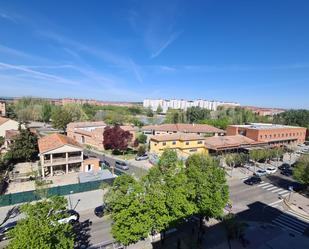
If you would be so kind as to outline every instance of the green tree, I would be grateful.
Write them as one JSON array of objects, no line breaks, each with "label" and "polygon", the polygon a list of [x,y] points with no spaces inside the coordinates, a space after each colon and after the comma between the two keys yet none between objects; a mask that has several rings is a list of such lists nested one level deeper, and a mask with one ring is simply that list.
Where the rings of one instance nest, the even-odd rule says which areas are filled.
[{"label": "green tree", "polygon": [[144,144],[147,142],[147,136],[144,134],[142,133],[138,135],[137,139],[139,143]]},{"label": "green tree", "polygon": [[52,110],[52,105],[49,103],[44,103],[41,110],[41,120],[44,122],[49,122],[51,118]]},{"label": "green tree", "polygon": [[79,104],[75,104],[74,103],[70,104],[67,104],[62,107],[63,109],[64,110],[68,112],[73,122],[74,121],[86,121],[88,118],[82,107],[83,106]]},{"label": "green tree", "polygon": [[153,117],[154,115],[153,111],[149,106],[146,110],[146,116],[149,117]]},{"label": "green tree", "polygon": [[186,121],[186,116],[184,111],[179,109],[169,109],[166,114],[166,116],[164,122],[167,123],[174,123],[172,124],[181,123],[185,123]]},{"label": "green tree", "polygon": [[3,136],[0,136],[0,147],[2,147],[4,145],[5,139]]},{"label": "green tree", "polygon": [[66,110],[60,107],[57,107],[52,113],[51,119],[52,121],[52,125],[55,129],[59,129],[60,130],[65,131],[68,124],[73,121],[71,114]]},{"label": "green tree", "polygon": [[36,135],[32,133],[29,129],[19,129],[19,134],[15,136],[13,142],[9,145],[9,150],[6,155],[6,158],[10,161],[15,163],[16,162],[32,161],[36,159],[38,155],[38,139]]},{"label": "green tree", "polygon": [[57,211],[66,209],[67,201],[64,197],[52,197],[48,199],[34,203],[35,204],[29,203],[25,204],[21,207],[21,211],[24,215],[24,218],[18,222],[15,228],[10,231],[10,235],[12,238],[7,248],[10,249],[22,249],[26,248],[37,249],[74,249],[74,234],[72,225],[68,224],[61,224],[57,221],[65,216],[63,214]]},{"label": "green tree", "polygon": [[146,150],[145,145],[140,145],[138,148],[137,152],[137,156],[141,156],[145,154],[146,152]]},{"label": "green tree", "polygon": [[309,156],[307,155],[303,155],[296,164],[296,166],[294,170],[293,171],[293,177],[298,181],[303,184],[307,185],[308,187],[309,183]]},{"label": "green tree", "polygon": [[158,105],[156,112],[158,114],[162,113],[163,111],[162,107],[160,106],[162,105]]},{"label": "green tree", "polygon": [[191,107],[186,110],[186,118],[189,123],[197,123],[203,120],[211,118],[210,117],[210,111],[207,109],[199,107]]},{"label": "green tree", "polygon": [[229,198],[229,192],[224,170],[219,167],[219,162],[206,155],[202,154],[194,154],[187,159],[186,164],[186,173],[188,177],[188,181],[189,185],[187,187],[190,191],[191,197],[191,201],[196,205],[197,209],[197,213],[202,217],[210,218],[214,217],[217,218],[223,216],[223,209],[228,202]]}]

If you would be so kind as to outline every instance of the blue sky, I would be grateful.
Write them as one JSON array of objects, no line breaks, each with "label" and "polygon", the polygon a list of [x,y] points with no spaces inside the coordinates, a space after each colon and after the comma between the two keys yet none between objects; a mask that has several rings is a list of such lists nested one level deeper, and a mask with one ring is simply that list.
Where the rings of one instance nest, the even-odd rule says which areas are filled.
[{"label": "blue sky", "polygon": [[0,0],[0,96],[30,96],[94,98],[104,100],[117,100],[140,101],[145,98],[175,98],[194,99],[199,98],[232,101],[237,101],[244,105],[251,105],[292,108],[309,108],[309,0],[233,0],[148,1],[121,1],[80,1]]}]

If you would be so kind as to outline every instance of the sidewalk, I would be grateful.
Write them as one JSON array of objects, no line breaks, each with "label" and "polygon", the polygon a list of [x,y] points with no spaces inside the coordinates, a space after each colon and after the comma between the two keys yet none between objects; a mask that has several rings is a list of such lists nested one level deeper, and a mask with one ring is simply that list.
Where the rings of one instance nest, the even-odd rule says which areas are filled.
[{"label": "sidewalk", "polygon": [[291,211],[301,216],[309,221],[309,199],[299,194],[294,192],[293,194],[292,192],[290,199],[287,197],[285,200],[286,207]]}]

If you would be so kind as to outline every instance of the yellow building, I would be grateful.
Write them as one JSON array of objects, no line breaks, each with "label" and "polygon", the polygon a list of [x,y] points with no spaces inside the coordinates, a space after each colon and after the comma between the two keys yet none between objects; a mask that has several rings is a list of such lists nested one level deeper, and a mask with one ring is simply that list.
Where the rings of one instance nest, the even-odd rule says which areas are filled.
[{"label": "yellow building", "polygon": [[204,144],[205,138],[200,136],[196,134],[187,134],[175,133],[177,134],[160,135],[156,135],[151,137],[150,140],[150,153],[155,153],[153,154],[161,155],[165,149],[172,149],[176,150],[179,156],[183,157],[187,157],[192,154],[195,153],[208,153],[208,151]]}]

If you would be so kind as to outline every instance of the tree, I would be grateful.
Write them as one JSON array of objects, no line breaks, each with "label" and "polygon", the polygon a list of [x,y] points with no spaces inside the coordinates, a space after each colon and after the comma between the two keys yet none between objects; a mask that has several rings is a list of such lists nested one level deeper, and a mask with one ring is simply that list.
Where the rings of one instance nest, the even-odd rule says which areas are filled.
[{"label": "tree", "polygon": [[203,120],[210,118],[210,111],[207,109],[199,107],[191,107],[187,109],[186,114],[186,118],[189,123],[197,123]]},{"label": "tree", "polygon": [[145,154],[146,152],[146,150],[145,145],[141,145],[138,147],[137,156],[141,156]]},{"label": "tree", "polygon": [[146,116],[149,117],[153,117],[154,115],[153,111],[149,106],[146,110]]},{"label": "tree", "polygon": [[41,120],[44,122],[49,122],[51,118],[52,112],[52,107],[50,103],[44,103],[41,110]]},{"label": "tree", "polygon": [[147,136],[144,134],[142,133],[138,135],[137,139],[139,143],[144,144],[147,142]]},{"label": "tree", "polygon": [[225,157],[225,161],[227,165],[231,168],[231,176],[233,176],[233,171],[235,166],[241,163],[241,159],[242,160],[240,155],[236,153],[232,154],[227,154]]},{"label": "tree", "polygon": [[70,117],[71,117],[72,121],[84,121],[88,119],[88,118],[82,107],[83,106],[79,104],[69,103],[71,104],[66,104],[62,107],[63,109],[64,110],[68,112]]},{"label": "tree", "polygon": [[35,204],[29,203],[25,204],[21,207],[21,211],[24,215],[24,218],[17,223],[16,227],[11,230],[10,234],[12,238],[7,248],[12,249],[19,249],[28,248],[39,249],[43,248],[64,249],[74,249],[74,234],[72,225],[68,224],[60,224],[57,220],[64,218],[64,214],[57,211],[61,210],[65,210],[67,205],[67,201],[64,197],[56,196],[45,200],[34,203]]},{"label": "tree", "polygon": [[261,154],[261,150],[257,149],[252,149],[254,150],[250,150],[249,154],[249,158],[254,162],[254,173],[256,170],[256,165],[259,160],[261,160],[262,156]]},{"label": "tree", "polygon": [[168,109],[164,122],[167,123],[175,123],[173,124],[180,123],[184,123],[186,122],[186,118],[185,113],[183,110],[177,109]]},{"label": "tree", "polygon": [[121,175],[115,179],[113,185],[110,189],[106,195],[105,201],[109,208],[111,208],[113,221],[112,230],[113,237],[124,245],[126,246],[136,242],[147,237],[149,233],[151,221],[147,213],[147,206],[144,201],[145,196],[144,193],[143,186],[132,177],[128,175]]},{"label": "tree", "polygon": [[4,145],[5,139],[3,136],[0,136],[0,148]]},{"label": "tree", "polygon": [[110,149],[114,151],[120,151],[124,152],[127,148],[133,137],[133,135],[128,131],[124,131],[124,130],[120,128],[121,127],[117,125],[113,127],[106,127],[103,133],[104,141],[103,139],[103,144],[105,149]]},{"label": "tree", "polygon": [[289,110],[281,113],[274,116],[274,122],[277,123],[287,125],[291,125],[296,126],[305,127],[309,128],[309,110],[300,109],[298,110]]},{"label": "tree", "polygon": [[9,151],[7,152],[6,157],[9,161],[16,163],[17,162],[32,161],[36,159],[38,155],[38,139],[36,135],[34,134],[27,128],[28,129],[21,129],[19,130],[19,134],[14,137],[13,141],[10,145],[9,147]]},{"label": "tree", "polygon": [[163,111],[162,107],[160,106],[162,105],[158,105],[156,112],[158,114],[162,113]]},{"label": "tree", "polygon": [[191,196],[190,197],[191,201],[195,204],[197,208],[197,212],[201,218],[206,217],[207,219],[213,217],[217,218],[222,216],[224,208],[228,202],[229,198],[229,193],[224,170],[219,167],[219,162],[208,156],[203,154],[194,154],[189,157],[186,162],[186,172],[188,179],[189,184],[187,187],[190,191]]},{"label": "tree", "polygon": [[309,183],[309,156],[307,155],[303,155],[296,164],[296,166],[294,170],[293,171],[293,177],[298,181],[303,184],[307,185],[308,187]]},{"label": "tree", "polygon": [[52,113],[51,118],[52,122],[52,126],[56,129],[58,129],[64,131],[65,131],[68,124],[73,121],[71,114],[66,110],[60,107],[56,108],[55,109]]}]

